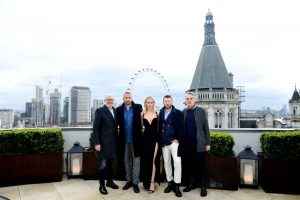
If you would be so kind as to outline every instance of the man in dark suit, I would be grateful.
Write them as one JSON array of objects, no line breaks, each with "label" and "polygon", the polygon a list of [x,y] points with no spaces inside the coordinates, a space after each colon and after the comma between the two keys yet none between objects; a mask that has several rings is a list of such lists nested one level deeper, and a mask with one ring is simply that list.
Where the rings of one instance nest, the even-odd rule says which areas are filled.
[{"label": "man in dark suit", "polygon": [[207,153],[210,148],[210,136],[208,123],[206,114],[205,110],[196,105],[196,100],[192,93],[187,93],[185,99],[185,103],[187,107],[183,110],[184,118],[184,134],[182,138],[182,142],[179,147],[179,152],[181,156],[183,161],[183,165],[184,173],[187,178],[187,187],[182,191],[188,192],[196,188],[197,182],[197,178],[201,184],[201,196],[207,196],[207,167],[206,161]]},{"label": "man in dark suit", "polygon": [[140,168],[140,160],[142,140],[142,126],[141,119],[142,105],[133,103],[131,91],[126,91],[123,96],[123,104],[117,108],[117,116],[119,128],[119,147],[120,157],[124,160],[124,164],[127,182],[123,188],[123,190],[128,190],[131,186],[136,194],[140,192],[138,184],[139,184]]},{"label": "man in dark suit", "polygon": [[[159,133],[161,137],[160,142],[162,149],[164,162],[164,166],[166,174],[166,178],[168,182],[168,185],[163,192],[168,193],[173,190],[177,197],[183,196],[180,190],[181,176],[181,159],[178,153],[178,147],[181,142],[181,137],[183,130],[183,116],[181,111],[177,109],[173,106],[173,100],[170,95],[166,95],[163,99],[164,107],[160,110],[159,117]],[[173,159],[174,173],[172,167],[172,161]]]},{"label": "man in dark suit", "polygon": [[[114,183],[112,179],[113,173],[113,167],[115,166],[117,159],[116,141],[117,137],[117,131],[116,114],[115,110],[113,106],[114,100],[112,96],[107,96],[104,101],[105,105],[102,107],[96,110],[95,114],[95,118],[93,126],[93,130],[95,134],[95,147],[97,159],[97,163],[99,172],[99,182],[100,186],[99,189],[100,193],[104,194],[108,194],[106,186],[115,189],[120,188]],[[105,179],[107,182],[105,187]]]}]

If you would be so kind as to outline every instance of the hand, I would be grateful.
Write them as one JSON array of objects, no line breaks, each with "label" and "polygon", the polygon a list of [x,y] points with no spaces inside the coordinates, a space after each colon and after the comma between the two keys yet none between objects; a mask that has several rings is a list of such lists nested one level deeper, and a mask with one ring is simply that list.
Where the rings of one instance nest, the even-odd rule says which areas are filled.
[{"label": "hand", "polygon": [[206,151],[209,151],[210,149],[210,145],[206,145]]},{"label": "hand", "polygon": [[179,143],[177,139],[173,139],[175,140],[172,140],[172,143]]},{"label": "hand", "polygon": [[95,149],[96,151],[100,151],[101,149],[101,145],[99,144],[97,145],[95,145]]}]

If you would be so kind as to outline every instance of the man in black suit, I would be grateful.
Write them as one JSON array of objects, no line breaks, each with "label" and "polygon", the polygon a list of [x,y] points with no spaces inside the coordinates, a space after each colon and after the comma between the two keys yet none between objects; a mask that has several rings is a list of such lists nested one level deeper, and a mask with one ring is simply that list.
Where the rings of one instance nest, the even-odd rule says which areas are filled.
[{"label": "man in black suit", "polygon": [[187,93],[185,99],[186,107],[183,112],[184,116],[184,133],[182,138],[182,142],[179,146],[179,152],[181,155],[183,163],[183,169],[187,178],[187,187],[182,191],[188,192],[196,188],[198,179],[201,185],[201,196],[207,196],[207,167],[206,161],[207,153],[210,148],[210,136],[208,122],[205,110],[196,105],[195,96],[191,93]]},{"label": "man in black suit", "polygon": [[[115,110],[113,106],[114,100],[112,96],[107,96],[104,101],[105,105],[102,107],[96,110],[95,114],[95,118],[93,126],[93,130],[95,134],[95,147],[97,158],[97,162],[99,173],[99,182],[100,186],[99,189],[100,193],[104,194],[108,194],[106,186],[115,189],[120,188],[114,183],[112,179],[113,173],[113,167],[117,160],[117,153],[116,146],[117,140],[116,142],[117,136],[117,129],[116,114]],[[105,187],[105,179],[107,182]]]},{"label": "man in black suit", "polygon": [[119,128],[119,149],[121,159],[124,160],[124,165],[126,174],[126,178],[127,182],[123,188],[123,190],[127,190],[132,186],[135,193],[139,193],[140,191],[138,186],[139,182],[140,170],[140,160],[142,140],[142,126],[141,119],[142,105],[133,103],[131,91],[126,91],[123,96],[123,104],[117,108],[117,116]]}]

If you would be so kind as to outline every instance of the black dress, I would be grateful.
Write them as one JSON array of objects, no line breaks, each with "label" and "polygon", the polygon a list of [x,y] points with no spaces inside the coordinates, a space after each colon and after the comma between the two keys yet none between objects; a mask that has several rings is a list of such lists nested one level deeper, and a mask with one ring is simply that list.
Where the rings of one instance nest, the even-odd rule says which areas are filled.
[{"label": "black dress", "polygon": [[151,182],[153,167],[153,160],[155,152],[155,147],[157,143],[157,151],[155,159],[155,168],[156,166],[155,175],[155,182],[159,182],[160,170],[160,163],[161,151],[159,146],[158,119],[159,118],[153,118],[153,119],[150,125],[150,123],[147,119],[143,118],[144,129],[143,138],[143,143],[141,161],[141,178],[145,189],[149,189]]}]

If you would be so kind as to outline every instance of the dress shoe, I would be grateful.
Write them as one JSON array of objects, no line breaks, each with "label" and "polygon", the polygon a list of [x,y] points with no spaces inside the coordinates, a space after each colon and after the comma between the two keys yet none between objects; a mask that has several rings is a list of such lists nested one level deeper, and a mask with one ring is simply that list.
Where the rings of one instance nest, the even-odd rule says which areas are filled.
[{"label": "dress shoe", "polygon": [[114,189],[119,189],[119,186],[111,180],[109,181],[107,181],[106,186],[111,188]]},{"label": "dress shoe", "polygon": [[99,190],[100,193],[104,195],[107,195],[108,193],[106,188],[105,185],[100,185]]},{"label": "dress shoe", "polygon": [[131,186],[132,188],[133,183],[132,185],[132,182],[128,181],[123,187],[122,189],[124,190],[128,190]]},{"label": "dress shoe", "polygon": [[174,186],[173,182],[168,182],[168,186],[164,189],[164,193],[170,193],[173,189],[173,184]]},{"label": "dress shoe", "polygon": [[201,188],[200,196],[203,197],[207,196],[207,189],[205,188]]},{"label": "dress shoe", "polygon": [[182,197],[182,194],[179,187],[180,184],[175,184],[174,191],[175,195],[178,197]]},{"label": "dress shoe", "polygon": [[183,190],[183,192],[189,192],[194,189],[196,188],[196,186],[192,184],[190,184],[186,186]]},{"label": "dress shoe", "polygon": [[136,193],[140,193],[140,190],[138,185],[137,184],[133,184],[133,191]]}]

